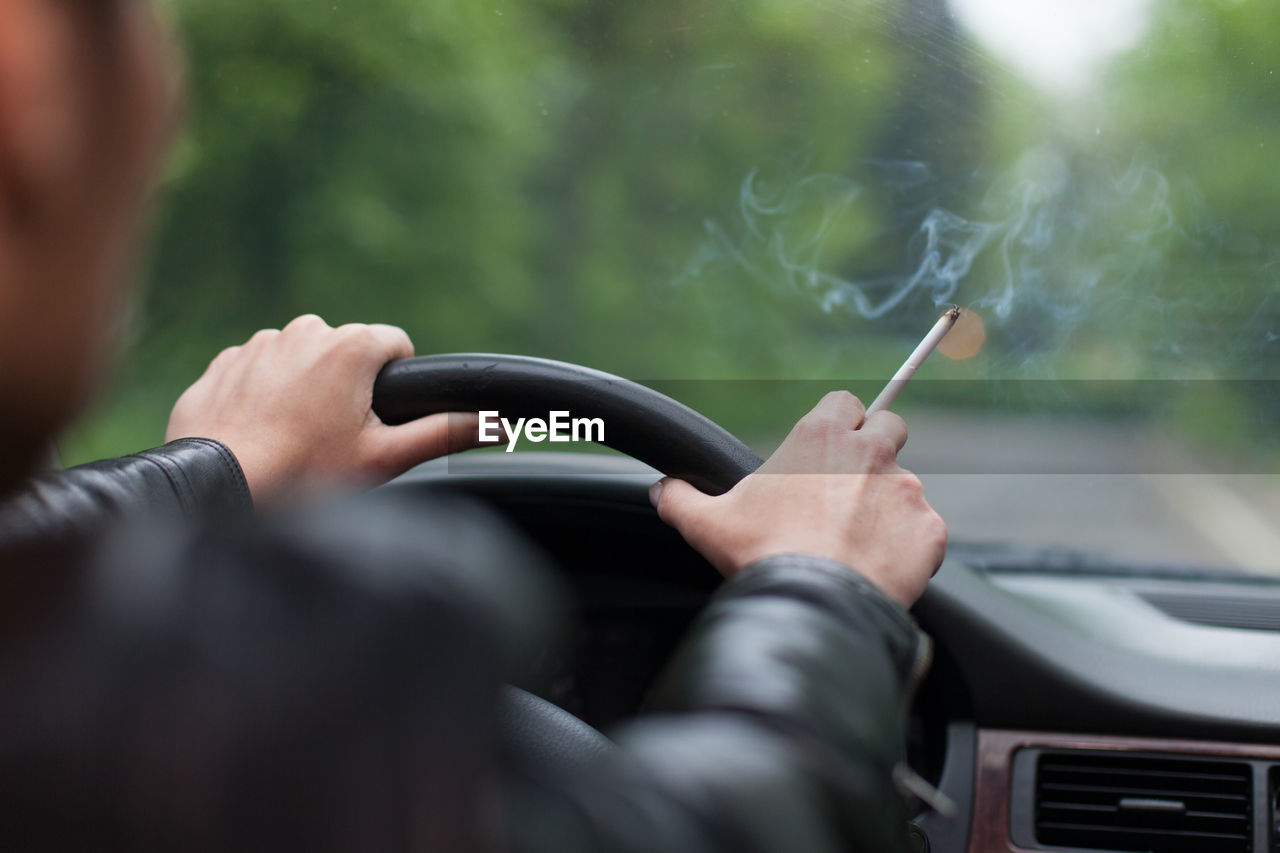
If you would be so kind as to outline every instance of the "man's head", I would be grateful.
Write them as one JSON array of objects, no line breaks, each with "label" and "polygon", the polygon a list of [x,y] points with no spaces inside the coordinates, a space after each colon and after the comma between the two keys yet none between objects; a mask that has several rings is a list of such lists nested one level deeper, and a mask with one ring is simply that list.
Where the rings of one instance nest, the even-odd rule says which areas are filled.
[{"label": "man's head", "polygon": [[111,355],[127,295],[128,268],[152,173],[172,121],[173,77],[165,41],[143,0],[3,0],[0,4],[0,491],[12,486],[37,457],[43,444],[84,406]]}]

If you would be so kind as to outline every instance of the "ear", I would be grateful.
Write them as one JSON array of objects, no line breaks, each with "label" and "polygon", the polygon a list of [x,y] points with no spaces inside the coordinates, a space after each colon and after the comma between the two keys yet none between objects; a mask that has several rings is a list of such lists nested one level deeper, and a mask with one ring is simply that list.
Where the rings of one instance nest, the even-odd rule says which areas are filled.
[{"label": "ear", "polygon": [[78,72],[73,31],[66,4],[37,0],[1,0],[0,5],[0,228],[13,227],[37,212],[38,201],[73,170],[78,142],[76,98],[81,97],[76,78]]}]

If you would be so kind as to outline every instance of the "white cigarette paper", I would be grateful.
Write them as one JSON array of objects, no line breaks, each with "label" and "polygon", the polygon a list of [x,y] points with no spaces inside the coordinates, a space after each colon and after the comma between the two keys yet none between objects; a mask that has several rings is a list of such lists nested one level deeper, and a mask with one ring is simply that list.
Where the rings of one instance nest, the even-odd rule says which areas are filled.
[{"label": "white cigarette paper", "polygon": [[866,416],[885,409],[890,405],[907,382],[920,367],[928,356],[938,345],[955,324],[960,315],[960,308],[954,305],[941,316],[929,332],[910,355],[885,387],[866,410]]}]

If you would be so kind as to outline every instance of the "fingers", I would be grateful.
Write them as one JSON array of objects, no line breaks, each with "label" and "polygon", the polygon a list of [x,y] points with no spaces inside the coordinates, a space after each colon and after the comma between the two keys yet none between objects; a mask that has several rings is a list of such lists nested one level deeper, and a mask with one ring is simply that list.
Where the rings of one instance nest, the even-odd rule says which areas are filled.
[{"label": "fingers", "polygon": [[412,356],[414,352],[414,347],[407,333],[401,328],[384,324],[364,324],[354,323],[344,325],[333,331],[334,345],[338,351],[350,359],[350,363],[360,366],[363,372],[376,373],[391,361]]},{"label": "fingers", "polygon": [[708,501],[714,500],[690,484],[682,480],[667,477],[657,482],[650,488],[649,497],[661,520],[679,531],[683,531],[691,516]]},{"label": "fingers", "polygon": [[331,328],[322,318],[315,314],[304,314],[295,318],[286,325],[282,331],[292,334],[296,334],[300,332],[309,333],[328,330]]},{"label": "fingers", "polygon": [[327,339],[338,341],[363,354],[367,354],[372,359],[382,359],[382,363],[395,359],[409,357],[414,354],[413,345],[407,333],[397,326],[377,323],[372,324],[354,323],[345,324],[335,329],[331,327],[320,317],[314,314],[304,314],[292,320],[280,331],[265,329],[255,334],[249,343],[264,343],[283,335],[292,340],[302,340],[321,341]]},{"label": "fingers", "polygon": [[376,430],[381,447],[378,456],[384,461],[388,475],[393,476],[427,460],[479,446],[479,416],[474,413],[439,413],[397,426],[384,426]]},{"label": "fingers", "polygon": [[896,451],[901,451],[907,440],[908,435],[906,423],[899,415],[890,411],[884,410],[874,413],[866,418],[859,431],[862,435],[870,437],[878,437],[891,442]]},{"label": "fingers", "polygon": [[859,399],[847,390],[837,390],[825,394],[807,415],[803,419],[835,423],[848,429],[857,429],[863,422],[865,415],[865,407]]},{"label": "fingers", "polygon": [[414,349],[411,339],[403,329],[392,325],[352,323],[333,328],[317,315],[307,314],[296,318],[279,331],[267,329],[256,333],[244,347],[258,350],[278,340],[290,351],[311,353],[314,358],[325,354],[336,354],[347,357],[347,362],[379,370],[390,361],[413,356]]},{"label": "fingers", "polygon": [[408,334],[401,328],[386,324],[371,324],[363,327],[377,356],[382,359],[382,364],[394,360],[414,356],[414,347]]}]

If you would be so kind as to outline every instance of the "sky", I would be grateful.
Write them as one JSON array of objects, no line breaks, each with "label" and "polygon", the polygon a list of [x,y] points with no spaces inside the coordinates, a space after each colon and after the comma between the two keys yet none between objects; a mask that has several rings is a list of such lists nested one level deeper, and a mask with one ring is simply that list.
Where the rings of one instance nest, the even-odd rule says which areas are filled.
[{"label": "sky", "polygon": [[1147,29],[1152,0],[950,0],[950,6],[961,25],[996,57],[1030,82],[1053,94],[1069,97],[1083,95],[1089,90],[1097,74],[1109,59],[1135,45]]}]

